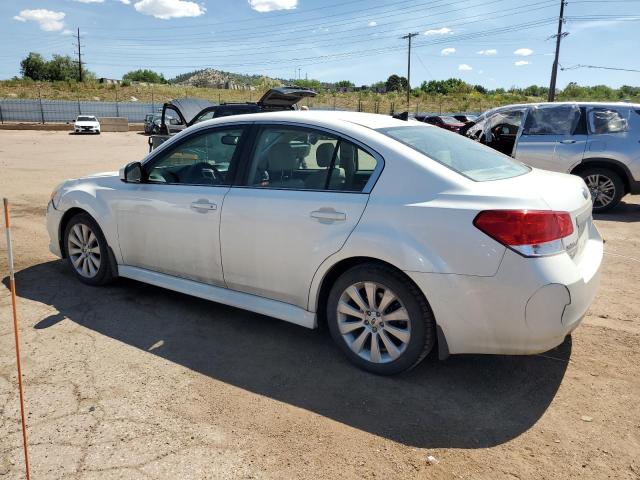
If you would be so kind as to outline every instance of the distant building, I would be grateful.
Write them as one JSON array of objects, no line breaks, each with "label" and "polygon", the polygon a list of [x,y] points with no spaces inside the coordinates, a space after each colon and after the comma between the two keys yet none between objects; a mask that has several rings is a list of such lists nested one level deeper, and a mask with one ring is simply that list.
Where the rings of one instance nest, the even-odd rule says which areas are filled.
[{"label": "distant building", "polygon": [[99,83],[106,84],[114,84],[118,85],[121,84],[121,80],[113,79],[102,77],[98,79]]}]

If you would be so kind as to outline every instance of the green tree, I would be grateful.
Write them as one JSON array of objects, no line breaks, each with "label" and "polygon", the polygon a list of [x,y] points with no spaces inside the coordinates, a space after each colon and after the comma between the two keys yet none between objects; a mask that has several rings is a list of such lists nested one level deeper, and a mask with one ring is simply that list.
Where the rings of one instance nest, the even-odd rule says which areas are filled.
[{"label": "green tree", "polygon": [[46,63],[47,79],[51,81],[79,80],[79,73],[78,68],[74,61],[69,56],[65,56],[54,54],[52,59]]},{"label": "green tree", "polygon": [[22,60],[20,64],[21,68],[21,75],[25,78],[29,78],[36,81],[40,81],[47,80],[47,63],[41,55],[31,51],[26,58]]},{"label": "green tree", "polygon": [[355,87],[355,84],[352,82],[348,80],[341,80],[335,83],[335,85],[336,88],[347,88],[347,89]]},{"label": "green tree", "polygon": [[122,79],[127,80],[131,82],[142,82],[158,84],[162,84],[167,83],[167,81],[162,73],[158,73],[152,70],[146,69],[140,69],[138,70],[130,71],[123,75]]},{"label": "green tree", "polygon": [[402,91],[406,90],[408,86],[408,82],[405,77],[401,77],[395,74],[390,75],[385,83],[385,87],[387,92],[398,91]]}]

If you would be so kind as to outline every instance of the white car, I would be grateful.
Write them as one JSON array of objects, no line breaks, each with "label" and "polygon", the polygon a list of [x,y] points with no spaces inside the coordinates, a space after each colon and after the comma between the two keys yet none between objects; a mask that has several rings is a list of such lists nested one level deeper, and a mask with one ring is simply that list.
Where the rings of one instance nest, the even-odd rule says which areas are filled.
[{"label": "white car", "polygon": [[100,124],[95,116],[79,115],[74,122],[74,131],[76,134],[83,133],[90,133],[101,134],[101,129]]},{"label": "white car", "polygon": [[418,364],[436,345],[441,358],[461,353],[532,354],[556,347],[578,326],[596,294],[604,244],[592,221],[590,193],[580,177],[533,169],[469,139],[426,124],[361,113],[307,111],[241,115],[202,122],[176,135],[141,161],[128,164],[118,173],[104,173],[63,183],[52,194],[47,216],[51,252],[66,259],[78,280],[98,286],[121,276],[263,314],[313,329],[325,321],[335,341],[348,358],[362,368],[380,374],[394,374]]}]

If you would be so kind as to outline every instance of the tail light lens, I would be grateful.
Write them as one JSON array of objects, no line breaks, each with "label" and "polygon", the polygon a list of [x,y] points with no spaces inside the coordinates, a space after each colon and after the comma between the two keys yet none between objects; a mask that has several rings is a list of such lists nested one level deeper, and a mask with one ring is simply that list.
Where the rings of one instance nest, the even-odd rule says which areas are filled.
[{"label": "tail light lens", "polygon": [[475,218],[473,223],[476,227],[495,240],[525,256],[540,256],[556,254],[565,251],[562,239],[572,234],[574,229],[571,217],[568,212],[524,210],[490,210],[480,212]]}]

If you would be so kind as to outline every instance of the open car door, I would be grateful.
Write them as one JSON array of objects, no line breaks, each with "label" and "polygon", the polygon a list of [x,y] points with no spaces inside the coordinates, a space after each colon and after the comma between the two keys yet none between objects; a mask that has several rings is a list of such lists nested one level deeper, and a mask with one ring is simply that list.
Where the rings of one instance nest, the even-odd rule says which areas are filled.
[{"label": "open car door", "polygon": [[295,108],[294,106],[301,100],[306,97],[316,97],[316,92],[312,90],[299,87],[279,87],[277,88],[273,88],[266,92],[263,96],[257,103],[264,111],[285,110],[290,110]]}]

